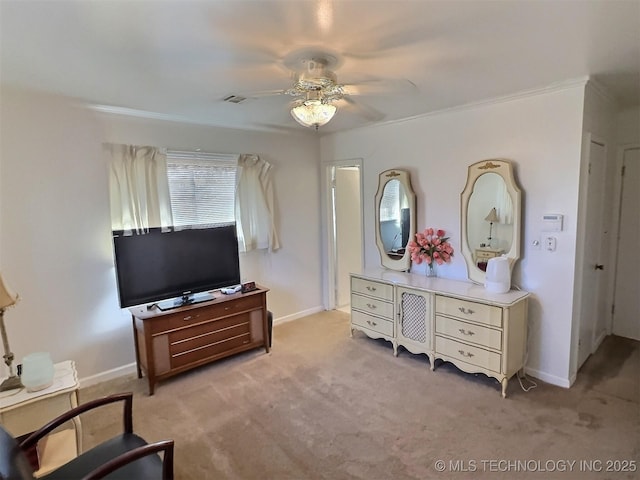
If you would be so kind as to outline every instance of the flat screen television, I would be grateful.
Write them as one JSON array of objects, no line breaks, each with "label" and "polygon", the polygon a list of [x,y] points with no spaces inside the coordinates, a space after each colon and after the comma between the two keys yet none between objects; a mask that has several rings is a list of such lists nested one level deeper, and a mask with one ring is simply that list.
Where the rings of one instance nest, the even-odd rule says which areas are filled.
[{"label": "flat screen television", "polygon": [[113,232],[113,241],[119,301],[121,308],[155,302],[162,311],[186,304],[209,300],[214,297],[207,292],[220,288],[240,285],[240,273],[237,234],[235,224],[225,224],[206,228],[196,227],[181,227],[168,232],[152,229],[149,233],[126,235],[121,232]]}]

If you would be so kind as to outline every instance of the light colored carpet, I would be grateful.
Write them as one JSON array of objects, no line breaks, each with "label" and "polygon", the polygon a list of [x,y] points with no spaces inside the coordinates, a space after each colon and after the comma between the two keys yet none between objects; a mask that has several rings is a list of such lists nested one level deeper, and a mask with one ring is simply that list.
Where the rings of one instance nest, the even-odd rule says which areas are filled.
[{"label": "light colored carpet", "polygon": [[[273,351],[256,350],[197,369],[157,384],[155,396],[147,396],[146,379],[127,377],[80,390],[81,402],[113,392],[134,391],[134,429],[148,440],[174,439],[176,479],[357,479],[376,480],[431,479],[596,478],[627,479],[638,478],[638,472],[606,472],[607,462],[616,460],[640,462],[640,343],[610,336],[584,366],[575,385],[569,390],[538,382],[538,387],[525,393],[514,378],[510,381],[507,399],[501,399],[499,383],[485,376],[464,374],[450,364],[437,362],[436,372],[430,371],[428,358],[402,350],[396,359],[389,342],[369,339],[358,331],[350,338],[348,313],[338,311],[321,313],[274,327]],[[83,417],[85,448],[121,429],[119,409]],[[611,462],[611,469],[624,468]]]}]

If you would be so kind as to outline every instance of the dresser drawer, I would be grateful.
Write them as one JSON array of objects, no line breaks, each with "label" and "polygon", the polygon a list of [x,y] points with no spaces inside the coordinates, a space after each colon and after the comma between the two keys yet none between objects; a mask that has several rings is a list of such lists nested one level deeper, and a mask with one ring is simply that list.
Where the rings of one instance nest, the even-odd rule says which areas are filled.
[{"label": "dresser drawer", "polygon": [[436,313],[455,317],[464,320],[477,322],[496,327],[502,327],[502,309],[499,307],[447,297],[436,295]]},{"label": "dresser drawer", "polygon": [[233,301],[223,301],[199,308],[194,308],[177,313],[167,315],[170,328],[173,329],[180,328],[215,318],[219,318],[249,310],[258,309],[262,307],[262,299],[260,295],[252,295],[245,297],[240,297]]},{"label": "dresser drawer", "polygon": [[352,324],[360,326],[379,333],[388,337],[394,337],[394,325],[392,321],[381,318],[368,315],[364,313],[352,310],[351,318]]},{"label": "dresser drawer", "polygon": [[204,345],[198,346],[179,352],[171,352],[171,369],[190,365],[196,362],[206,363],[207,359],[217,356],[226,356],[230,350],[239,349],[248,345],[251,343],[250,332]]},{"label": "dresser drawer", "polygon": [[492,352],[460,342],[436,335],[435,340],[436,357],[440,354],[499,373],[501,370],[501,355],[497,353]]},{"label": "dresser drawer", "polygon": [[250,334],[250,314],[246,313],[240,315],[220,320],[216,320],[197,325],[192,327],[171,332],[169,335],[170,349],[172,354],[179,353],[209,345],[216,344],[234,337]]},{"label": "dresser drawer", "polygon": [[352,277],[351,282],[352,292],[367,295],[391,302],[393,301],[393,285]]},{"label": "dresser drawer", "polygon": [[364,311],[364,312],[386,318],[392,321],[393,317],[393,304],[381,300],[354,294],[351,295],[351,308]]},{"label": "dresser drawer", "polygon": [[501,351],[502,345],[502,331],[464,322],[450,318],[436,315],[436,333],[442,334],[462,340],[466,342],[472,343]]},{"label": "dresser drawer", "polygon": [[487,260],[501,255],[502,253],[501,251],[497,251],[485,250],[476,249],[475,254],[476,252],[476,260],[481,261],[485,261]]}]

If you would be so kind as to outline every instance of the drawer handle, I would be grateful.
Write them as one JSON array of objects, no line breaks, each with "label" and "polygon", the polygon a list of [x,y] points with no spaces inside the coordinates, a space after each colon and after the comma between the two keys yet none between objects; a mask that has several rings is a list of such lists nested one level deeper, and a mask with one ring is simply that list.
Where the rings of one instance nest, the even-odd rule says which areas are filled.
[{"label": "drawer handle", "polygon": [[368,286],[366,286],[366,288],[368,291],[375,292],[377,290],[376,287]]},{"label": "drawer handle", "polygon": [[367,320],[367,324],[369,324],[371,326],[377,326],[377,323],[375,321]]},{"label": "drawer handle", "polygon": [[458,311],[459,310],[462,313],[467,315],[471,315],[476,312],[470,309],[466,309],[465,307],[459,307]]},{"label": "drawer handle", "polygon": [[476,333],[475,332],[468,330],[468,331],[461,328],[460,327],[459,332],[464,335],[472,336]]},{"label": "drawer handle", "polygon": [[375,309],[378,307],[374,304],[367,303],[366,305],[371,309]]},{"label": "drawer handle", "polygon": [[470,358],[474,356],[474,354],[469,352],[466,352],[462,350],[458,350],[459,353],[464,357]]},{"label": "drawer handle", "polygon": [[192,315],[189,315],[185,317],[184,316],[183,321],[189,321],[194,318]]}]

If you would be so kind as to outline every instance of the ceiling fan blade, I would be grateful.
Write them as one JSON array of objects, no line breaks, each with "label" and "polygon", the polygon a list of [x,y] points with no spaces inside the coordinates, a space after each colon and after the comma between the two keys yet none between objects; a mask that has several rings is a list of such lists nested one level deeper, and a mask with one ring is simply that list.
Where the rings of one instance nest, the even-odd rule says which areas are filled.
[{"label": "ceiling fan blade", "polygon": [[379,80],[373,80],[350,84],[344,84],[343,88],[345,95],[373,95],[396,94],[412,94],[417,93],[418,89],[414,83],[407,79],[381,79]]},{"label": "ceiling fan blade", "polygon": [[385,19],[371,25],[358,33],[348,47],[348,51],[343,55],[347,58],[358,59],[380,59],[381,55],[397,54],[404,49],[410,49],[415,53],[416,49],[437,38],[441,30],[434,25],[430,25],[428,38],[425,38],[425,25],[421,24],[413,27],[408,27],[406,22],[395,22]]},{"label": "ceiling fan blade", "polygon": [[347,109],[367,120],[374,122],[380,121],[385,118],[385,114],[368,105],[366,105],[351,98],[347,97],[343,97],[340,101],[337,102],[340,107],[340,104],[344,105]]}]

